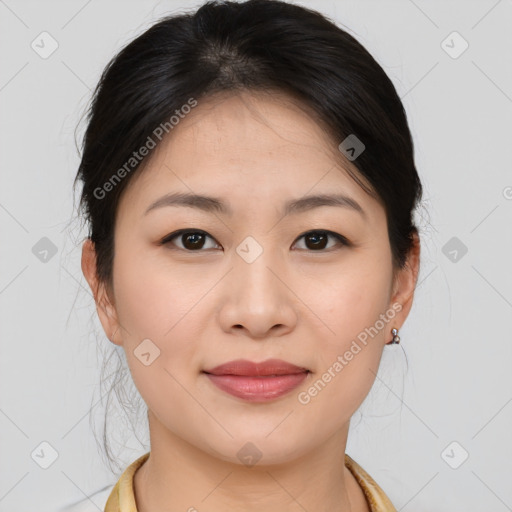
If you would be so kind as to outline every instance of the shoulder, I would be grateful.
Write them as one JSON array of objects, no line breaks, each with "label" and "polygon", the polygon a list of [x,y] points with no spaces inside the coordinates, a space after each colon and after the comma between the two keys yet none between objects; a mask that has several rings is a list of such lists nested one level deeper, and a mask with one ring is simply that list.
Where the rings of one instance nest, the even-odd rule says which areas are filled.
[{"label": "shoulder", "polygon": [[105,507],[108,498],[114,487],[114,485],[109,485],[91,495],[89,498],[84,498],[84,499],[60,509],[56,512],[98,512],[98,510],[103,511]]},{"label": "shoulder", "polygon": [[360,465],[347,454],[345,454],[345,465],[352,473],[362,489],[366,497],[371,512],[396,512],[396,509],[386,494],[376,482]]}]

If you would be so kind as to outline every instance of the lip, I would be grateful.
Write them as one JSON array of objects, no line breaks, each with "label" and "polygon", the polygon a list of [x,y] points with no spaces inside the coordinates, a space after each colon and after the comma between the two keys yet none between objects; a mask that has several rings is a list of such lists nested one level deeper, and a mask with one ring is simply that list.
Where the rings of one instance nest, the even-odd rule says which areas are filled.
[{"label": "lip", "polygon": [[302,383],[309,373],[309,370],[278,359],[271,359],[258,363],[242,359],[238,359],[203,371],[213,384],[222,390],[236,397],[253,402],[263,402],[277,398],[288,393]]},{"label": "lip", "polygon": [[208,370],[204,370],[207,374],[220,375],[255,376],[284,375],[295,374],[308,371],[306,368],[297,366],[280,359],[269,359],[258,363],[243,359],[238,359],[220,365]]}]

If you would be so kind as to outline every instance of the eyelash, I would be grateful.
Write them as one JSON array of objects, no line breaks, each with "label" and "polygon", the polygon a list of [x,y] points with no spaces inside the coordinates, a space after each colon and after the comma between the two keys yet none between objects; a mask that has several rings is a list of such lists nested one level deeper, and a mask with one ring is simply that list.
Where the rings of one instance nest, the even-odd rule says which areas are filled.
[{"label": "eyelash", "polygon": [[[311,230],[304,233],[297,238],[294,244],[302,238],[312,234],[318,234],[327,235],[334,238],[338,241],[340,246],[350,246],[351,244],[345,237],[337,233],[327,230],[317,229],[319,230]],[[197,229],[182,229],[169,234],[160,241],[159,245],[166,245],[171,244],[172,240],[186,233],[189,234],[198,234],[205,235],[215,241],[213,237],[204,231]],[[173,249],[179,250],[191,253],[196,252],[204,252],[209,249],[200,249],[193,251],[194,250],[183,249],[179,247],[174,247]],[[327,249],[316,250],[300,249],[310,252],[331,252],[336,247]]]}]

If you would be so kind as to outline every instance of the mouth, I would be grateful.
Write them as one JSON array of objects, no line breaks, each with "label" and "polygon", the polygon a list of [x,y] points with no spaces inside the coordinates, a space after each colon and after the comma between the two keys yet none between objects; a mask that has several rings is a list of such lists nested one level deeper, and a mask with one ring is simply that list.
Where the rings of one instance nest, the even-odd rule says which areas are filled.
[{"label": "mouth", "polygon": [[260,363],[244,360],[236,360],[220,365],[208,370],[202,371],[216,387],[229,394],[247,401],[256,402],[263,402],[278,398],[288,393],[301,384],[311,372],[306,368],[297,366],[282,360],[270,359]]}]

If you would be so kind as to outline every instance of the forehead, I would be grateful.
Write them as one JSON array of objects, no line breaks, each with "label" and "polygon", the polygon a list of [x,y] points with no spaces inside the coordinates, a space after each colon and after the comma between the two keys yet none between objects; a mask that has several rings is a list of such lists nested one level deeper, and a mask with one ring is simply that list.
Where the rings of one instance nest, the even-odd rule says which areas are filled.
[{"label": "forehead", "polygon": [[355,171],[350,162],[345,161],[325,127],[315,119],[307,109],[282,93],[264,94],[241,92],[236,94],[220,94],[198,101],[198,105],[187,114],[183,116],[151,154],[147,165],[134,177],[125,193],[132,209],[142,210],[156,197],[168,191],[178,191],[227,196],[235,203],[238,197],[240,205],[250,206],[251,200],[256,202],[284,196],[298,197],[315,192],[335,191],[350,195],[360,203],[373,200],[347,173],[348,166]]}]

